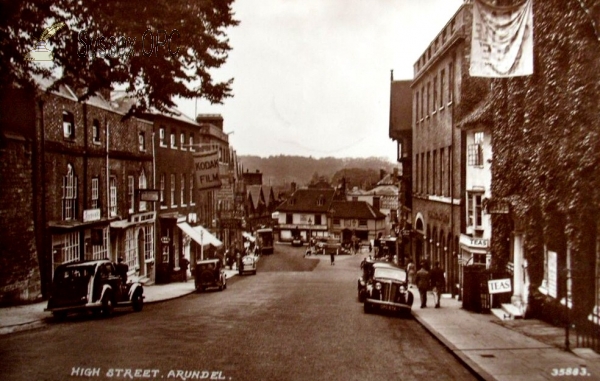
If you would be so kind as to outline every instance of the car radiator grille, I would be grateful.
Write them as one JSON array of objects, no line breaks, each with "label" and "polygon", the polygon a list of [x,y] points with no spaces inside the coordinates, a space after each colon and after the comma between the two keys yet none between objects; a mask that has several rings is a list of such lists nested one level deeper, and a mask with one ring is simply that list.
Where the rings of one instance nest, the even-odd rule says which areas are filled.
[{"label": "car radiator grille", "polygon": [[404,294],[400,293],[399,290],[400,284],[388,283],[382,283],[381,293],[380,296],[380,300],[386,302],[401,303],[405,303],[406,298]]}]

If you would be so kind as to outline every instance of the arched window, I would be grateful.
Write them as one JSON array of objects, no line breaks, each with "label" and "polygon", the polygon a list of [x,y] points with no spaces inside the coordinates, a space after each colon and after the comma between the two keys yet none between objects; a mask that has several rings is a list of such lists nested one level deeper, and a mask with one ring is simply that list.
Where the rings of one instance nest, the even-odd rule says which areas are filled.
[{"label": "arched window", "polygon": [[63,176],[62,199],[62,220],[71,220],[75,219],[76,215],[77,193],[77,178],[74,173],[72,165],[68,163],[67,168],[67,172],[65,176]]}]

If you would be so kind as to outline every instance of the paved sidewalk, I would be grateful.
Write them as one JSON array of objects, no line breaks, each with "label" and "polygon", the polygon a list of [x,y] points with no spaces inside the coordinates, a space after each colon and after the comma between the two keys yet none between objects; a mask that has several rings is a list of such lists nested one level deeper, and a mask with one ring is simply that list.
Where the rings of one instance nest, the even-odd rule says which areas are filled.
[{"label": "paved sidewalk", "polygon": [[[600,355],[583,350],[577,355],[531,337],[524,331],[519,332],[516,328],[520,325],[519,321],[512,321],[514,329],[504,326],[501,320],[494,315],[473,313],[462,309],[462,302],[448,297],[441,299],[441,309],[434,308],[433,295],[429,292],[427,308],[420,309],[420,298],[417,290],[414,286],[410,289],[415,295],[413,307],[413,316],[467,366],[484,380],[514,381],[519,380],[527,381],[565,379],[581,379],[583,373],[586,380],[600,380]],[[536,329],[547,324],[535,321],[539,324],[530,325]],[[565,372],[572,374],[576,367],[578,376],[566,376]],[[526,328],[530,320],[521,320]],[[562,333],[553,330],[557,335]]]}]

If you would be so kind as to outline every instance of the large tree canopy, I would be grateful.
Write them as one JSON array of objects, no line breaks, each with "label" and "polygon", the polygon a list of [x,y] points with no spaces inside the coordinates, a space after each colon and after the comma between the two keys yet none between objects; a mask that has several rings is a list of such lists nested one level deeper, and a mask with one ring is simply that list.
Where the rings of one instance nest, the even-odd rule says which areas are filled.
[{"label": "large tree canopy", "polygon": [[[232,96],[232,79],[215,83],[210,69],[218,68],[225,63],[231,48],[226,34],[227,28],[238,24],[231,9],[233,0],[160,0],[145,1],[135,0],[28,0],[21,1],[0,0],[0,91],[10,87],[30,87],[34,85],[32,75],[57,76],[56,86],[67,84],[83,99],[99,90],[120,87],[125,88],[137,101],[130,112],[137,113],[152,107],[162,112],[174,105],[173,97],[193,98],[202,97],[213,103],[220,103],[226,98]],[[47,27],[64,24],[46,43],[53,53],[53,64],[44,66],[27,59],[28,53],[36,48]]]}]

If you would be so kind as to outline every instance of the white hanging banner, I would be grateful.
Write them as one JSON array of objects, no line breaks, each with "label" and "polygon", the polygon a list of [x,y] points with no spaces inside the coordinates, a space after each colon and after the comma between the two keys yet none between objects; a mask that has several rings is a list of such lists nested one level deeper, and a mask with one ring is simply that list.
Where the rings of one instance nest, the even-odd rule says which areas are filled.
[{"label": "white hanging banner", "polygon": [[470,75],[478,77],[494,77],[498,78],[529,75],[533,74],[533,0],[526,0],[518,5],[510,6],[496,6],[488,4],[483,0],[474,0],[473,9],[473,27],[471,49]]}]

